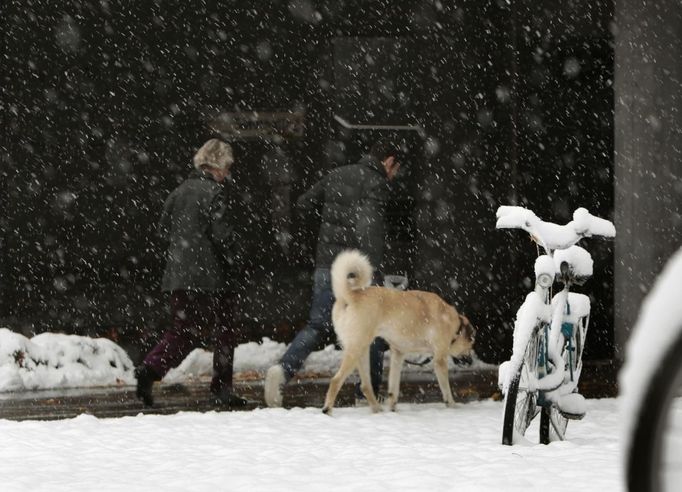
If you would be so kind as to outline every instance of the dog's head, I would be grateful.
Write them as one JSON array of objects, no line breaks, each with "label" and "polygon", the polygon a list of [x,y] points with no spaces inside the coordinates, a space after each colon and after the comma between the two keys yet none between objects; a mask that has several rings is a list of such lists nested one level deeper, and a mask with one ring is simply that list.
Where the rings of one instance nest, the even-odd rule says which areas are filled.
[{"label": "dog's head", "polygon": [[475,341],[476,330],[467,317],[458,313],[459,323],[459,327],[458,327],[450,347],[450,354],[454,356],[468,355],[472,351]]}]

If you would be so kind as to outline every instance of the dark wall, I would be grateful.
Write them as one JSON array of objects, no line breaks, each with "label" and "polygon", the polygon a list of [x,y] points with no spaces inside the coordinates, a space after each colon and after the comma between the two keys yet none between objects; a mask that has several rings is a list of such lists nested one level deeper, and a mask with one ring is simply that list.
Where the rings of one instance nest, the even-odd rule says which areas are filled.
[{"label": "dark wall", "polygon": [[[625,356],[625,345],[637,320],[641,304],[668,260],[682,245],[682,110],[682,65],[679,54],[682,47],[682,12],[678,2],[663,1],[650,3],[619,0],[616,28],[616,89],[619,95],[615,106],[616,138],[616,222],[619,232],[616,242],[616,319],[617,357],[622,361]],[[658,327],[650,327],[653,333]]]},{"label": "dark wall", "polygon": [[[138,2],[123,6],[98,2],[15,2],[4,7],[2,28],[7,56],[2,59],[3,142],[2,147],[2,315],[5,323],[28,333],[47,330],[107,334],[112,326],[134,340],[154,338],[166,321],[165,300],[158,290],[164,254],[152,233],[163,199],[189,171],[191,155],[207,136],[206,121],[220,112],[250,110],[304,110],[305,135],[282,143],[291,164],[291,197],[297,196],[333,166],[355,159],[381,131],[346,131],[332,119],[335,113],[354,123],[420,125],[425,132],[398,132],[405,142],[404,166],[390,207],[387,270],[409,274],[412,287],[436,291],[471,317],[480,330],[478,352],[485,360],[498,361],[508,356],[514,313],[529,286],[534,250],[520,234],[494,230],[495,209],[503,203],[527,204],[546,220],[567,221],[577,205],[608,218],[612,212],[612,47],[608,24],[612,16],[611,2],[570,2],[560,8],[531,3],[465,2],[458,5],[427,1],[385,2],[259,1],[258,9],[242,7],[240,2]],[[284,340],[306,319],[316,224],[292,215],[293,246],[284,252],[271,234],[272,195],[262,157],[269,144],[261,140],[237,141],[235,175],[251,208],[256,269],[241,297],[241,318],[256,339],[265,334]],[[612,350],[611,247],[593,240],[587,247],[594,255],[597,275],[585,288],[595,299],[593,357],[609,357]]]},{"label": "dark wall", "polygon": [[[514,170],[518,201],[530,207],[541,217],[563,222],[571,220],[573,210],[582,205],[594,214],[614,221],[613,163],[613,82],[614,78],[613,40],[610,32],[614,6],[609,2],[569,2],[561,10],[547,11],[547,5],[535,4],[526,10],[527,20],[518,22],[520,11],[515,14],[520,97],[515,106],[518,149],[518,160]],[[594,258],[594,276],[585,286],[575,289],[590,296],[592,305],[590,329],[586,353],[587,358],[610,358],[613,354],[613,261],[614,241],[592,238],[581,242]]]}]

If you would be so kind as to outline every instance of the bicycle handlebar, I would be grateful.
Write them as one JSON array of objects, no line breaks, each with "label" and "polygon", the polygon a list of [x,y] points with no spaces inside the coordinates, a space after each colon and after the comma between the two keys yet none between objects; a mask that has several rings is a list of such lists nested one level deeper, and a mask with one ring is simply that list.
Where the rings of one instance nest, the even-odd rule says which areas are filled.
[{"label": "bicycle handlebar", "polygon": [[497,211],[497,217],[496,228],[516,228],[525,230],[548,251],[559,249],[565,249],[577,243],[581,238],[595,236],[614,237],[616,233],[613,223],[607,220],[592,215],[584,208],[577,208],[573,214],[573,220],[564,225],[544,221],[537,217],[535,213],[523,207],[515,206],[500,206]]}]

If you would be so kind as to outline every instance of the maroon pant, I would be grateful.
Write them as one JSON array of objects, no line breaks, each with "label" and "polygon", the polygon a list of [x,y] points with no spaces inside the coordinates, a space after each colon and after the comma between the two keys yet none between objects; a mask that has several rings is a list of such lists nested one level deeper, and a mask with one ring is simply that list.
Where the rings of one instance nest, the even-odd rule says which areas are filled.
[{"label": "maroon pant", "polygon": [[213,375],[211,383],[211,391],[215,393],[231,389],[233,372],[233,353],[238,340],[236,328],[232,322],[234,301],[232,296],[224,293],[185,291],[172,291],[170,299],[173,327],[166,332],[161,340],[144,359],[144,364],[152,369],[160,379],[172,368],[180,364],[192,350],[212,342],[214,346],[213,363]]}]

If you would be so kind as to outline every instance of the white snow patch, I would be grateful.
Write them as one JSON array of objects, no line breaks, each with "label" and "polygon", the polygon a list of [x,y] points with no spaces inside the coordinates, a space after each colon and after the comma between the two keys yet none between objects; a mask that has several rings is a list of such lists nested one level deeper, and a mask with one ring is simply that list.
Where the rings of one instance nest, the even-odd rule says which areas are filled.
[{"label": "white snow patch", "polygon": [[620,474],[618,432],[620,425],[616,399],[587,401],[588,416],[583,421],[568,423],[568,441],[544,445],[537,444],[538,428],[536,423],[529,429],[527,445],[501,446],[502,402],[488,401],[465,403],[448,410],[441,404],[398,404],[398,411],[371,414],[368,408],[336,408],[333,417],[324,416],[318,408],[264,409],[244,412],[198,413],[185,412],[167,416],[143,415],[114,419],[99,419],[85,415],[69,420],[15,422],[0,419],[0,433],[5,444],[0,447],[0,474],[3,490],[47,492],[116,491],[186,491],[247,490],[255,492],[274,491],[342,491],[355,490],[495,492],[533,490],[559,492],[591,491],[616,492],[623,490]]},{"label": "white snow patch", "polygon": [[27,389],[62,388],[84,386],[101,386],[127,384],[134,384],[133,363],[123,349],[108,339],[49,333],[43,333],[30,339],[4,328],[0,328],[0,391],[7,391]]}]

